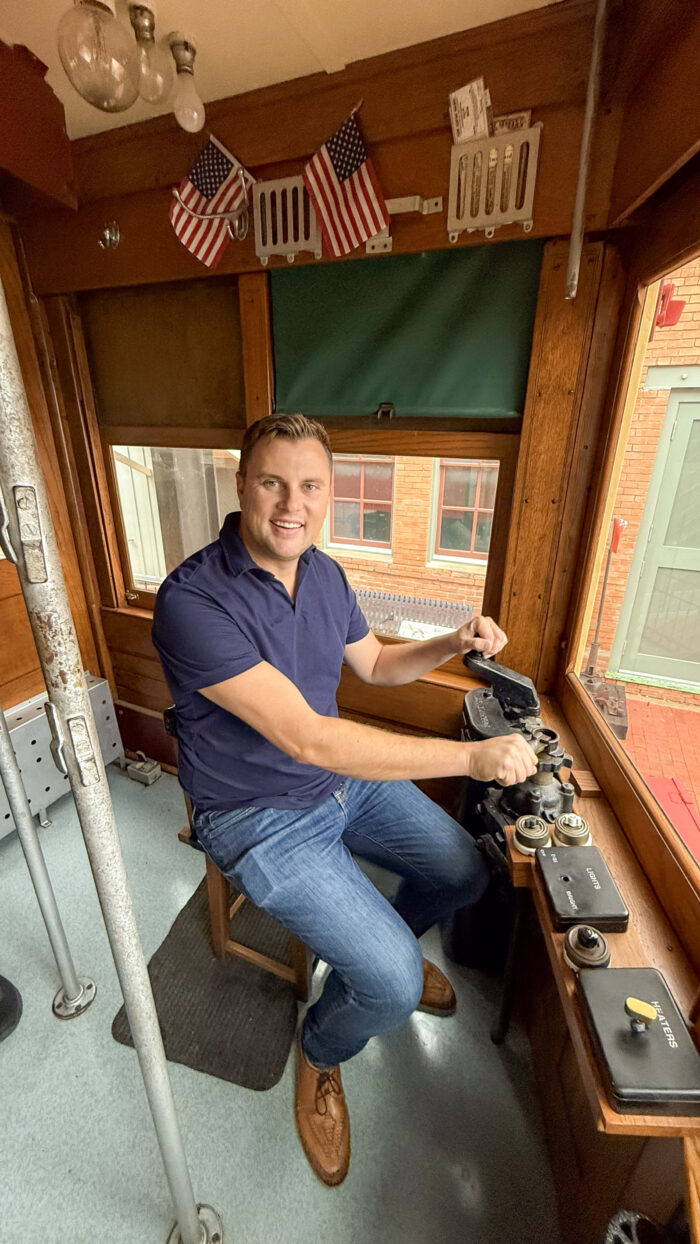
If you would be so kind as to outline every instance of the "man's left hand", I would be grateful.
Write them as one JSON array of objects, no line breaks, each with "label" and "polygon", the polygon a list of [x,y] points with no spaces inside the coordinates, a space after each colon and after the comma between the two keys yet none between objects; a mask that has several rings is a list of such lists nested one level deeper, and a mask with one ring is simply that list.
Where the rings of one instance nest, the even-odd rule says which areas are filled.
[{"label": "man's left hand", "polygon": [[462,654],[475,649],[485,657],[493,657],[507,644],[507,636],[490,617],[479,616],[472,619],[454,633],[458,644],[457,653]]}]

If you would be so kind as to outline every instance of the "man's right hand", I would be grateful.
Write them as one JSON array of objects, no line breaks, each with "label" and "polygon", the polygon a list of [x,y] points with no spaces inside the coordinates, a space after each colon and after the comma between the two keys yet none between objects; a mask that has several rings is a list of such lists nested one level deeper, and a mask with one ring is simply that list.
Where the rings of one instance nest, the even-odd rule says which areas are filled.
[{"label": "man's right hand", "polygon": [[496,781],[505,787],[522,782],[537,771],[537,762],[535,752],[520,733],[514,733],[509,735],[470,744],[468,758],[468,775],[481,782]]}]

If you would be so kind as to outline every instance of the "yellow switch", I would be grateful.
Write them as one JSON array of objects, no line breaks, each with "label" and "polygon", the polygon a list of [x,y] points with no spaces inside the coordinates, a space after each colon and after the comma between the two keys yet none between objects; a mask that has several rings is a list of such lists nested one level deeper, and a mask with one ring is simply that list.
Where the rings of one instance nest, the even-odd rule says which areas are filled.
[{"label": "yellow switch", "polygon": [[631,996],[626,998],[624,1006],[626,1014],[646,1027],[658,1019],[657,1012],[653,1005],[637,998]]}]

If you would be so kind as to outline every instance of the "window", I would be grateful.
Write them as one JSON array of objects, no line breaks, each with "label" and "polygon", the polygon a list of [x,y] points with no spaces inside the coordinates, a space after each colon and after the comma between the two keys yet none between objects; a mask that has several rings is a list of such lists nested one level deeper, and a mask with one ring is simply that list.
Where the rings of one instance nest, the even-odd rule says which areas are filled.
[{"label": "window", "polygon": [[131,591],[154,593],[166,575],[187,557],[217,537],[226,514],[239,508],[235,479],[239,458],[238,450],[121,446],[110,447],[122,520],[121,534],[127,583]]},{"label": "window", "polygon": [[464,461],[444,459],[440,461],[439,487],[434,553],[434,557],[465,558],[486,561],[490,545],[498,477],[498,461]]},{"label": "window", "polygon": [[357,455],[334,455],[330,524],[330,540],[332,544],[362,546],[383,550],[391,550],[394,482],[394,463],[392,458]]},{"label": "window", "polygon": [[637,374],[630,386],[598,556],[599,571],[593,583],[574,669],[596,710],[616,734],[630,761],[676,830],[680,843],[700,862],[700,456],[700,326],[693,315],[700,310],[700,260],[695,260],[670,275],[686,301],[675,324],[657,323],[652,334],[655,291],[649,291],[645,321],[638,345]]}]

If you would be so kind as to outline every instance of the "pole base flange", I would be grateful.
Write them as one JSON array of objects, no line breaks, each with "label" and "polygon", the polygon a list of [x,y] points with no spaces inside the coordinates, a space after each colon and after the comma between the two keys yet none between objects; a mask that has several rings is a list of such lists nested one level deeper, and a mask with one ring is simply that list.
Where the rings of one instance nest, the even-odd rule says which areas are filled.
[{"label": "pole base flange", "polygon": [[[224,1244],[224,1230],[222,1221],[218,1214],[211,1206],[204,1204],[198,1204],[197,1208],[199,1220],[204,1230],[200,1240],[200,1244]],[[167,1238],[167,1244],[183,1244],[179,1226],[176,1222]]]},{"label": "pole base flange", "polygon": [[81,989],[80,994],[74,999],[67,999],[65,995],[65,989],[62,987],[55,996],[52,1006],[53,1014],[61,1020],[69,1020],[83,1013],[92,1003],[96,995],[96,984],[88,978],[78,978]]}]

